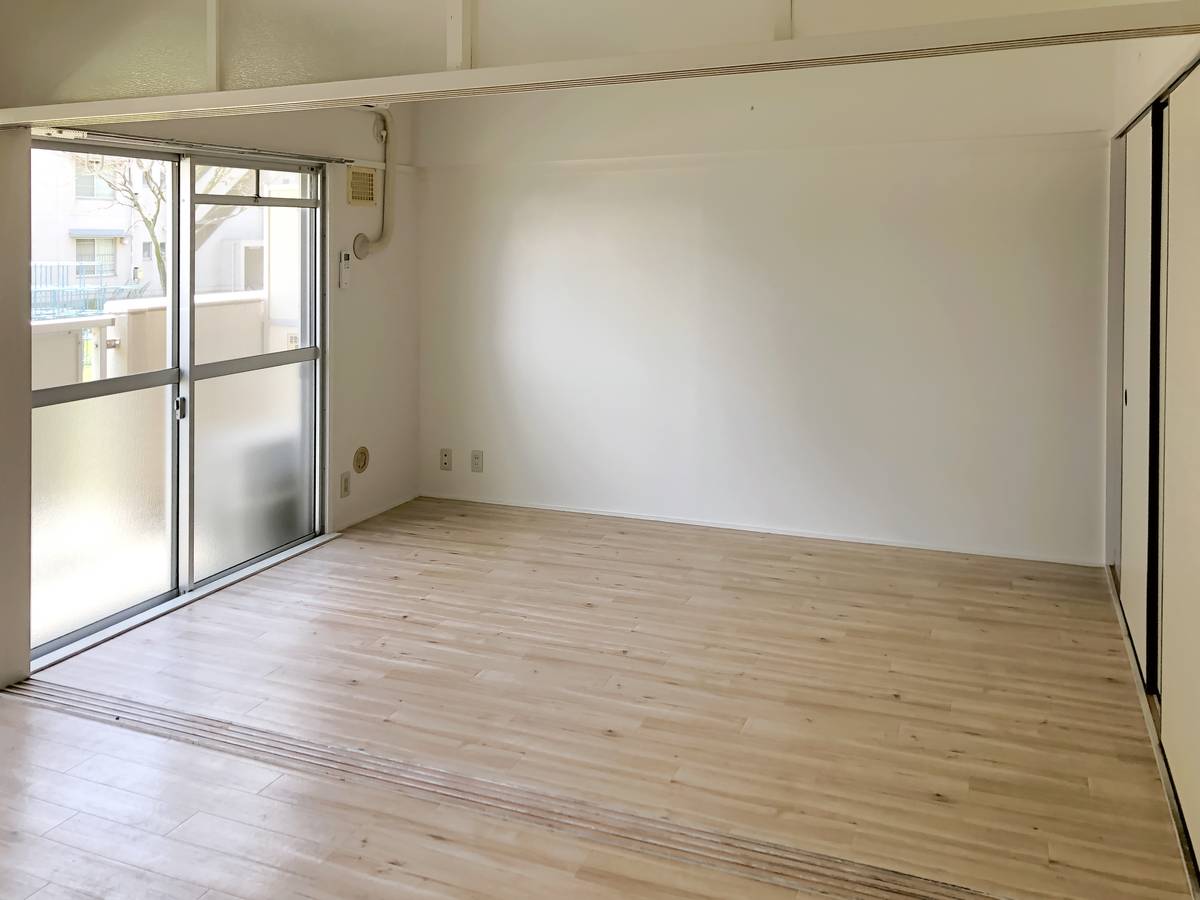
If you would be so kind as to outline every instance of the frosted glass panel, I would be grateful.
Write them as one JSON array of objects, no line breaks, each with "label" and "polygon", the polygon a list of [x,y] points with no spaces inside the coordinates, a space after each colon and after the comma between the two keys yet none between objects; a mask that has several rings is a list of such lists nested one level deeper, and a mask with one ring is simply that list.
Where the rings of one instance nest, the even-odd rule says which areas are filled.
[{"label": "frosted glass panel", "polygon": [[198,581],[313,532],[315,463],[314,398],[315,362],[306,362],[198,381],[194,390],[194,578]]},{"label": "frosted glass panel", "polygon": [[314,288],[313,250],[315,211],[307,208],[200,205],[196,206],[195,255],[195,362],[204,363],[312,346],[314,334],[309,315]]},{"label": "frosted glass panel", "polygon": [[172,388],[162,387],[35,409],[32,414],[32,646],[37,646],[172,589],[171,565],[170,440]]}]

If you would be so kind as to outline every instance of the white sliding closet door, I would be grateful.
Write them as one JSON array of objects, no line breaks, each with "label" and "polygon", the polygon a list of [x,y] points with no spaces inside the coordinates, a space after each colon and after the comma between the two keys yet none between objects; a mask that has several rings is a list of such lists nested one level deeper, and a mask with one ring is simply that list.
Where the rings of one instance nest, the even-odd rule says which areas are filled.
[{"label": "white sliding closet door", "polygon": [[1126,196],[1123,377],[1121,549],[1120,598],[1143,676],[1147,673],[1147,583],[1149,492],[1151,291],[1153,156],[1151,116],[1147,115],[1128,134],[1126,140]]},{"label": "white sliding closet door", "polygon": [[1193,74],[1170,96],[1169,172],[1167,277],[1163,542],[1162,699],[1161,736],[1184,811],[1195,836],[1200,825],[1200,252],[1200,101],[1200,74]]}]

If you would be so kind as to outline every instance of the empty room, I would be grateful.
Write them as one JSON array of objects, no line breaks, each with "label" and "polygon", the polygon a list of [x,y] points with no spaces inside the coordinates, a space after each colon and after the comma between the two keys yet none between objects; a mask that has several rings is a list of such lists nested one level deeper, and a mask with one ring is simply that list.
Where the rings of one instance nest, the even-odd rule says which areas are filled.
[{"label": "empty room", "polygon": [[0,51],[0,900],[368,900],[390,898],[1110,900],[1200,899],[1194,842],[1200,831],[1200,64],[1200,0],[342,0],[47,0],[11,4]]}]

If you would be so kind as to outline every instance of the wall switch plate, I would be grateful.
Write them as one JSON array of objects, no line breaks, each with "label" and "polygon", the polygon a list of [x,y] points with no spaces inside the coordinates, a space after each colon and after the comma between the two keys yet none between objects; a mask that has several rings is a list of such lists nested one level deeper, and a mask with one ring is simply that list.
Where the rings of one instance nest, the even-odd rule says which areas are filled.
[{"label": "wall switch plate", "polygon": [[343,498],[349,497],[351,492],[351,472],[344,472],[340,474],[340,497]]},{"label": "wall switch plate", "polygon": [[452,471],[452,450],[448,448],[442,448],[440,452],[440,469],[444,471]]},{"label": "wall switch plate", "polygon": [[351,271],[353,256],[350,250],[344,250],[339,252],[338,286],[342,289],[348,289],[351,285]]},{"label": "wall switch plate", "polygon": [[483,451],[479,450],[474,450],[471,454],[471,471],[474,473],[483,473]]}]

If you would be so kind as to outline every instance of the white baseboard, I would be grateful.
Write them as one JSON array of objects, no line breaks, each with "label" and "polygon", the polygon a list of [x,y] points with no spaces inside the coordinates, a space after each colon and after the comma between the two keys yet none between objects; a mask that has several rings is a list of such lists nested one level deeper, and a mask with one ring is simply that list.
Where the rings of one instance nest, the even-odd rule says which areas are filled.
[{"label": "white baseboard", "polygon": [[772,534],[830,541],[950,553],[966,555],[1097,568],[1104,566],[1103,562],[1091,559],[1057,558],[1019,554],[995,548],[970,548],[899,541],[892,538],[799,530],[753,524],[652,515],[600,508],[576,507],[492,499],[422,491],[419,497],[494,505],[512,508],[522,508],[603,516],[653,522],[689,525],[765,534]]},{"label": "white baseboard", "polygon": [[330,523],[330,531],[341,532],[355,525],[359,524],[384,513],[416,498],[422,495],[414,493],[399,500],[390,500],[377,507],[370,507],[370,512],[363,514],[357,514],[351,521],[334,521]]}]

